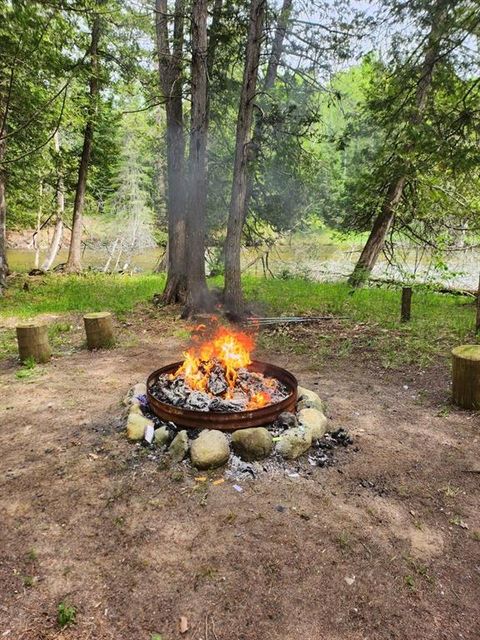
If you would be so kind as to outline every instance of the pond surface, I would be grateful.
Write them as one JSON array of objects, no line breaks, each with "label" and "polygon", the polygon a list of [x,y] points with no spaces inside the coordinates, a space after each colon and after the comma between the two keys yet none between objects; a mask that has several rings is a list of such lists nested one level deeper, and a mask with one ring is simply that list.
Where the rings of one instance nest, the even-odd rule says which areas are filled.
[{"label": "pond surface", "polygon": [[[346,278],[352,270],[362,248],[358,243],[341,244],[326,241],[323,235],[316,240],[313,235],[304,235],[279,243],[267,254],[264,249],[243,249],[242,260],[245,271],[258,276],[274,274],[278,276],[300,275],[315,280]],[[430,281],[457,288],[476,289],[478,284],[478,274],[480,266],[480,253],[476,248],[450,253],[447,261],[448,269],[436,268],[430,255],[420,254],[412,248],[399,251],[398,260],[404,266],[400,267],[390,265],[382,255],[373,271],[375,276],[405,281],[414,275],[417,282]],[[147,248],[129,258],[128,266],[122,259],[117,268],[139,272],[146,272],[154,270],[164,251],[157,248]],[[34,267],[34,252],[30,249],[9,249],[7,255],[11,271],[27,272]],[[107,257],[106,251],[87,249],[83,255],[83,266],[103,270]],[[67,250],[63,249],[58,255],[56,265],[67,260]],[[44,257],[44,252],[40,253],[40,265]]]}]

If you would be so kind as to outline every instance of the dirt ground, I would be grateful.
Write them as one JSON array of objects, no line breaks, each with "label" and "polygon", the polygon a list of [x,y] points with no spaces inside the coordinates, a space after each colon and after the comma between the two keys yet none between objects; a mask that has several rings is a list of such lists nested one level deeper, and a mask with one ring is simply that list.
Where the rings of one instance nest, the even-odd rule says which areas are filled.
[{"label": "dirt ground", "polygon": [[[200,485],[186,464],[164,469],[148,457],[146,449],[127,443],[123,433],[125,408],[120,403],[130,387],[155,368],[179,358],[186,342],[177,336],[181,323],[136,316],[123,326],[121,345],[112,351],[89,353],[80,347],[79,331],[66,339],[79,343],[30,377],[17,379],[18,365],[11,359],[0,363],[0,639],[150,640],[157,634],[164,640],[440,640],[480,638],[480,428],[478,415],[455,410],[448,405],[449,367],[439,365],[428,371],[386,371],[360,351],[345,359],[328,354],[314,370],[307,354],[288,355],[276,349],[258,354],[294,371],[302,384],[316,389],[327,402],[332,428],[346,427],[354,437],[354,446],[339,452],[336,466],[310,469],[308,477],[268,476],[241,482],[243,493],[235,491],[230,480],[213,486],[223,471],[212,472],[210,483]],[[55,622],[60,601],[77,607],[76,623],[62,631]],[[179,616],[186,616],[191,629],[180,635]],[[312,331],[310,348],[315,351],[315,335]]]}]

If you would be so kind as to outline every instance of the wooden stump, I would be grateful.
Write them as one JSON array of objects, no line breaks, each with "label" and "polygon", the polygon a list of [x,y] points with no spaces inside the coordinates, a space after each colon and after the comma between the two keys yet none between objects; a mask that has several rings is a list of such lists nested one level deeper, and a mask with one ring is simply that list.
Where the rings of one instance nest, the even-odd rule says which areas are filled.
[{"label": "wooden stump", "polygon": [[402,287],[401,308],[401,321],[404,322],[410,321],[411,315],[412,287]]},{"label": "wooden stump", "polygon": [[91,313],[84,315],[84,322],[87,340],[87,345],[89,350],[104,348],[109,348],[113,346],[114,342],[113,326],[111,313],[107,312],[100,312],[96,313]]},{"label": "wooden stump", "polygon": [[452,397],[455,404],[466,409],[480,409],[480,345],[462,345],[452,350]]},{"label": "wooden stump", "polygon": [[50,360],[51,354],[51,350],[48,338],[48,325],[45,323],[33,322],[19,325],[16,327],[16,331],[20,361],[24,362],[29,358],[33,358],[38,363],[44,363]]}]

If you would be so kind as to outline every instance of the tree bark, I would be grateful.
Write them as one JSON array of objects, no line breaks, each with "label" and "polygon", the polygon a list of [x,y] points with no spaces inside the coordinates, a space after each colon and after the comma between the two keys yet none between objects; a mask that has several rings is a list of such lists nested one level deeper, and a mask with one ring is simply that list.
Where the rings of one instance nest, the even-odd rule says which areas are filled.
[{"label": "tree bark", "polygon": [[253,114],[253,101],[256,91],[263,25],[265,12],[265,0],[252,0],[250,7],[250,19],[247,43],[242,87],[241,91],[236,131],[236,140],[232,189],[225,247],[225,282],[224,295],[226,308],[234,315],[241,315],[243,311],[243,298],[241,286],[241,266],[240,261],[241,243],[247,188],[247,159]]},{"label": "tree bark", "polygon": [[[59,168],[56,187],[56,221],[53,236],[48,249],[47,255],[42,265],[42,270],[47,271],[51,268],[57,256],[60,249],[63,237],[63,218],[65,209],[64,196],[64,186],[63,173],[61,168]],[[58,159],[60,152],[60,142],[58,130],[54,136],[54,144],[55,152]]]},{"label": "tree bark", "polygon": [[6,253],[6,214],[5,181],[6,181],[5,172],[2,166],[2,162],[4,157],[6,144],[4,140],[0,140],[0,294],[1,296],[6,283],[6,278],[8,271],[8,267]]},{"label": "tree bark", "polygon": [[207,32],[208,0],[197,0],[193,3],[192,16],[192,27],[191,98],[191,126],[189,156],[189,193],[187,211],[187,289],[184,315],[189,316],[211,308],[212,302],[207,286],[205,270],[205,231],[207,196],[207,183],[206,154],[208,125],[207,112],[207,84]]},{"label": "tree bark", "polygon": [[168,304],[185,301],[186,287],[186,269],[185,258],[186,222],[185,218],[186,192],[184,163],[185,147],[183,117],[183,89],[182,64],[184,29],[184,0],[176,0],[172,47],[170,47],[168,32],[168,11],[167,0],[155,0],[155,19],[159,80],[159,85],[165,104],[167,127],[167,201],[168,223],[168,248],[167,279],[163,295],[163,301]]},{"label": "tree bark", "polygon": [[[283,51],[285,37],[292,8],[293,0],[283,0],[282,7],[278,19],[263,85],[263,89],[264,93],[268,93],[274,86],[277,78],[279,65]],[[247,183],[247,189],[244,207],[243,215],[244,221],[248,213],[249,204],[254,190],[255,180],[255,166],[258,161],[260,154],[264,128],[263,114],[256,114],[255,121],[250,151],[248,160]]]},{"label": "tree bark", "polygon": [[[362,286],[368,279],[385,244],[385,239],[393,223],[397,207],[402,197],[407,178],[407,166],[401,175],[394,178],[388,186],[380,211],[374,222],[372,229],[358,261],[348,281],[354,287]],[[417,85],[415,97],[415,109],[410,121],[414,126],[422,122],[429,95],[434,69],[437,62],[443,30],[447,16],[447,3],[443,0],[437,0],[432,12],[432,24],[427,42],[423,63]],[[412,151],[412,144],[406,150]]]},{"label": "tree bark", "polygon": [[98,47],[100,38],[101,24],[100,16],[96,14],[94,18],[91,35],[90,56],[89,103],[89,111],[84,132],[84,138],[74,203],[72,230],[68,257],[66,267],[66,272],[78,272],[82,271],[81,256],[81,247],[83,224],[83,215],[88,173],[93,142],[94,123],[97,111],[97,105],[99,90],[99,74]]}]

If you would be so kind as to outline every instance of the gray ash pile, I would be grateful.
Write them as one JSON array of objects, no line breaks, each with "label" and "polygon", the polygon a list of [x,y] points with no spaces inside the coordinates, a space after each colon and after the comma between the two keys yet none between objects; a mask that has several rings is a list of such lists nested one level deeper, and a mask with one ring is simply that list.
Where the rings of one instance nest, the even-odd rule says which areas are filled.
[{"label": "gray ash pile", "polygon": [[287,387],[277,379],[265,376],[261,373],[249,370],[245,367],[241,367],[233,371],[228,369],[218,360],[198,361],[193,372],[183,365],[175,374],[162,374],[151,388],[151,394],[160,401],[187,409],[198,411],[227,412],[237,412],[256,409],[277,403],[288,397],[289,391]]}]

